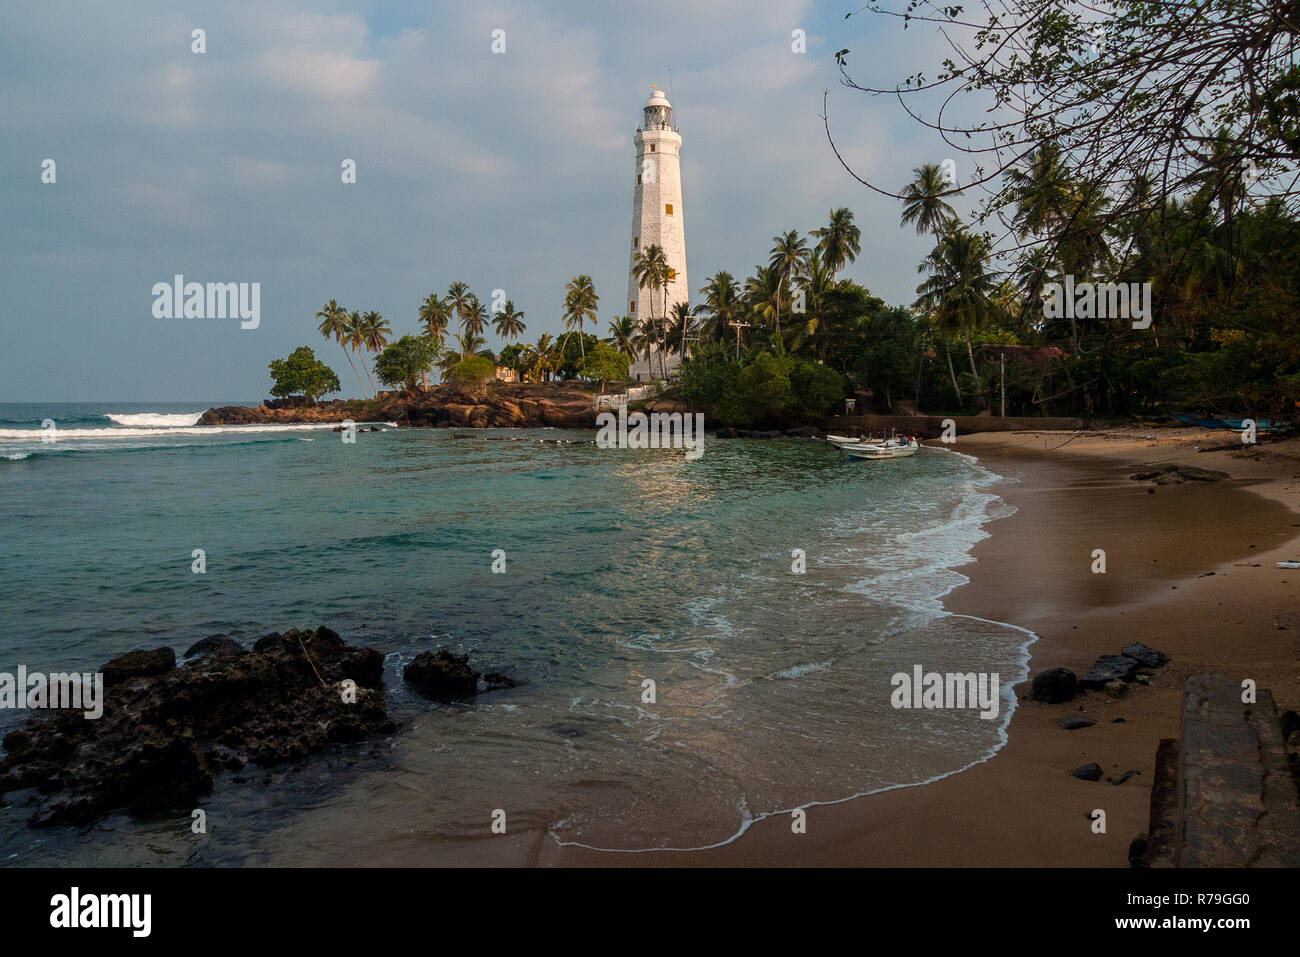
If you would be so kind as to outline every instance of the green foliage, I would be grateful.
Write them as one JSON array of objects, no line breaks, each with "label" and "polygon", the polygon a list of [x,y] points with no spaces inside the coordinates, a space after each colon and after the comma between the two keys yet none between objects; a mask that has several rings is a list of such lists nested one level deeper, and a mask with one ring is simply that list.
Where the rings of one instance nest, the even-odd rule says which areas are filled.
[{"label": "green foliage", "polygon": [[735,425],[744,425],[820,417],[834,409],[846,394],[846,381],[843,375],[831,368],[803,357],[762,352],[745,363],[727,358],[720,348],[705,351],[683,364],[679,392],[691,405],[707,405],[719,419]]},{"label": "green foliage", "polygon": [[323,395],[341,390],[337,375],[326,365],[315,357],[311,347],[303,346],[294,350],[287,358],[274,360],[268,365],[274,382],[270,393],[278,398],[294,395],[304,395],[314,401]]},{"label": "green foliage", "polygon": [[606,342],[597,342],[593,348],[588,351],[585,362],[579,370],[579,374],[586,379],[605,381],[623,379],[627,377],[630,362],[628,357]]},{"label": "green foliage", "polygon": [[375,372],[380,381],[386,385],[403,387],[407,391],[414,391],[422,379],[433,367],[437,354],[437,346],[429,338],[407,335],[385,348],[374,362]]},{"label": "green foliage", "polygon": [[450,368],[445,377],[450,381],[462,384],[478,384],[495,379],[495,365],[491,360],[483,356],[475,355],[462,360]]}]

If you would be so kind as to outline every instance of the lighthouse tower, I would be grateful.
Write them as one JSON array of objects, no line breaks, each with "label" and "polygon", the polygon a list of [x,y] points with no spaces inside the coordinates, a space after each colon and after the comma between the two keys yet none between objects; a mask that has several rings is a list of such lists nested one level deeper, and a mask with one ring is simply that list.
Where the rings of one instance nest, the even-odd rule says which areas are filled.
[{"label": "lighthouse tower", "polygon": [[[679,153],[682,140],[673,123],[673,108],[664,93],[656,87],[643,108],[643,120],[634,137],[636,157],[628,299],[629,313],[640,326],[651,320],[657,330],[670,324],[674,305],[689,300]],[[653,244],[662,248],[669,273],[667,287],[640,286],[634,269],[637,256]],[[643,352],[630,367],[632,377],[646,380],[662,376],[664,368],[670,373],[681,360],[675,350],[661,358],[655,349],[648,363]]]}]

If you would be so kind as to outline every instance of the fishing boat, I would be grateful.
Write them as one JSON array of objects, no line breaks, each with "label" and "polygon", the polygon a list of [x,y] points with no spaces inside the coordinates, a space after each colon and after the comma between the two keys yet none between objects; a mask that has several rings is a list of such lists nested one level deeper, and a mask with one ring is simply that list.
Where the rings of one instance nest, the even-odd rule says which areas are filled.
[{"label": "fishing boat", "polygon": [[891,438],[882,442],[874,443],[863,442],[839,446],[850,460],[878,460],[908,457],[915,455],[919,445],[915,438],[909,436],[901,438]]},{"label": "fishing boat", "polygon": [[838,447],[866,442],[867,436],[851,437],[832,434],[827,434],[826,439],[829,443]]}]

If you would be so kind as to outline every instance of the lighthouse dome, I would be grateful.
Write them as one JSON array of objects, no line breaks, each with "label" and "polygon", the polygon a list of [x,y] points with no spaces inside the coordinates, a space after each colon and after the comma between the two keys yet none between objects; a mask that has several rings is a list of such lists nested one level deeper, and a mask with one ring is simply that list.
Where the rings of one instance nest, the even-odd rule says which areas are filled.
[{"label": "lighthouse dome", "polygon": [[643,107],[643,129],[672,129],[672,106],[662,90],[655,88]]}]

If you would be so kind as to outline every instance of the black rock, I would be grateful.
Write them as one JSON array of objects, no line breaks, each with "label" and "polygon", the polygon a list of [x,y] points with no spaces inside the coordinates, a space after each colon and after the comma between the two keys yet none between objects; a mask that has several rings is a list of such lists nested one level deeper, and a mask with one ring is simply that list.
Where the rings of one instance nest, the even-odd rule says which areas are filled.
[{"label": "black rock", "polygon": [[1112,781],[1112,784],[1116,786],[1120,785],[1124,783],[1133,776],[1140,774],[1140,770],[1128,770]]},{"label": "black rock", "polygon": [[1168,663],[1170,659],[1162,653],[1142,643],[1134,642],[1124,646],[1121,651],[1122,656],[1131,658],[1148,667],[1160,667]]},{"label": "black rock", "polygon": [[1146,834],[1140,834],[1131,842],[1128,852],[1128,859],[1131,867],[1136,868],[1145,868],[1148,866],[1145,859],[1149,844],[1148,838]]},{"label": "black rock", "polygon": [[1057,724],[1065,730],[1074,730],[1089,727],[1096,724],[1096,720],[1082,715],[1068,715],[1058,719]]},{"label": "black rock", "polygon": [[1098,763],[1093,762],[1074,770],[1071,774],[1075,777],[1082,780],[1094,782],[1100,780],[1102,774],[1102,770]]},{"label": "black rock", "polygon": [[1090,670],[1079,680],[1080,688],[1093,690],[1102,688],[1108,681],[1118,680],[1129,681],[1139,666],[1139,661],[1125,655],[1101,655]]},{"label": "black rock", "polygon": [[136,677],[144,677],[163,674],[176,668],[176,658],[174,650],[168,647],[154,649],[137,649],[113,659],[101,667],[105,686],[115,685]]},{"label": "black rock", "polygon": [[1280,716],[1280,720],[1283,739],[1284,741],[1288,740],[1292,734],[1300,730],[1300,714],[1293,710],[1285,710]]},{"label": "black rock", "polygon": [[422,652],[403,668],[403,677],[419,693],[435,700],[446,701],[474,696],[478,691],[479,674],[468,666],[468,655],[458,657],[445,650],[434,652]]},{"label": "black rock", "polygon": [[187,659],[204,655],[239,655],[248,653],[245,648],[236,640],[227,635],[220,634],[206,637],[196,642],[185,651],[182,657]]},{"label": "black rock", "polygon": [[278,632],[273,632],[259,638],[254,644],[253,649],[254,652],[260,652],[270,650],[279,646],[282,640],[282,635]]},{"label": "black rock", "polygon": [[1032,700],[1054,703],[1061,703],[1071,700],[1077,692],[1078,681],[1075,674],[1067,668],[1054,668],[1042,672],[1035,676],[1031,684],[1030,696]]}]

